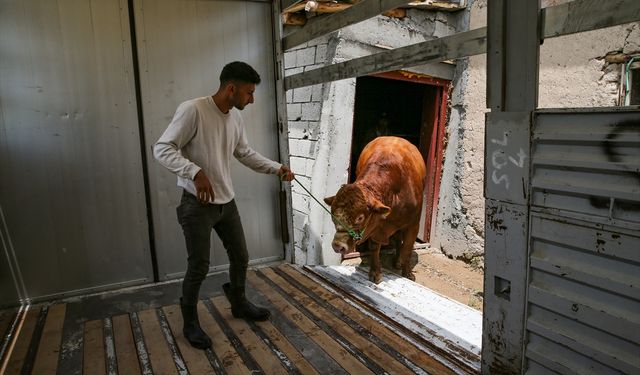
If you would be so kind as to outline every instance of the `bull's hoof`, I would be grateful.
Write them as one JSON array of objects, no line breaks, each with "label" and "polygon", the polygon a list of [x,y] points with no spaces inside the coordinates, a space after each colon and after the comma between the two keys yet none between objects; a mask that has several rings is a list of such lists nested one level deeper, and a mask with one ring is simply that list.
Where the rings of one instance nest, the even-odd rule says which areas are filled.
[{"label": "bull's hoof", "polygon": [[369,280],[374,283],[377,284],[379,284],[382,280],[382,274],[379,272],[370,271],[369,274]]},{"label": "bull's hoof", "polygon": [[402,272],[402,276],[413,281],[415,281],[415,276],[413,272],[409,271],[407,272]]}]

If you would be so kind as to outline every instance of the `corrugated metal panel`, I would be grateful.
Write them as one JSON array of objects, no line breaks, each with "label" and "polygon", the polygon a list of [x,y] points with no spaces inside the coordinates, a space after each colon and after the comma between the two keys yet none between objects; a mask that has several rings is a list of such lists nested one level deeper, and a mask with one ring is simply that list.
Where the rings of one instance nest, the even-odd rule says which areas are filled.
[{"label": "corrugated metal panel", "polygon": [[530,223],[530,260],[528,282],[527,332],[528,336],[525,352],[528,363],[528,373],[544,373],[549,371],[571,374],[640,373],[640,367],[640,239],[640,113],[636,111],[605,111],[595,112],[562,112],[538,114],[532,142],[532,211]]},{"label": "corrugated metal panel", "polygon": [[640,115],[638,111],[618,112],[604,112],[562,113],[547,113],[538,115],[533,137],[532,204],[539,207],[548,207],[583,213],[593,216],[636,222],[640,222]]},{"label": "corrugated metal panel", "polygon": [[[176,184],[176,177],[154,161],[150,148],[168,126],[177,107],[182,101],[214,93],[219,85],[219,73],[226,63],[240,59],[253,66],[261,75],[262,83],[256,87],[255,101],[242,112],[250,144],[260,153],[275,160],[278,159],[278,137],[275,98],[274,53],[271,24],[271,4],[241,1],[218,1],[136,0],[135,8],[145,132],[145,138],[149,146],[147,150],[155,240],[160,279],[180,277],[186,269],[186,253],[182,231],[177,221],[175,209],[179,202],[180,191]],[[242,218],[251,262],[280,260],[285,256],[281,235],[278,202],[279,181],[277,177],[257,174],[232,159],[232,171],[237,204]],[[229,258],[215,233],[212,239],[211,265],[213,269],[225,268]]]},{"label": "corrugated metal panel", "polygon": [[151,277],[147,224],[138,127],[132,71],[126,0],[59,1],[15,1],[1,1],[0,15],[0,202],[29,296],[38,297],[145,281]]}]

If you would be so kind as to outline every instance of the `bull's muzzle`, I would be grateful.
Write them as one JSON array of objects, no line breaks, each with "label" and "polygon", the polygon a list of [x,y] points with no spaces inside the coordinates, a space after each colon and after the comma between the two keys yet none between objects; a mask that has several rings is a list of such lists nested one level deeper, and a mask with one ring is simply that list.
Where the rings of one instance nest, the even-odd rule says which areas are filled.
[{"label": "bull's muzzle", "polygon": [[336,232],[336,233],[332,242],[332,246],[333,250],[337,253],[346,254],[350,252],[350,239],[349,235],[345,232]]}]

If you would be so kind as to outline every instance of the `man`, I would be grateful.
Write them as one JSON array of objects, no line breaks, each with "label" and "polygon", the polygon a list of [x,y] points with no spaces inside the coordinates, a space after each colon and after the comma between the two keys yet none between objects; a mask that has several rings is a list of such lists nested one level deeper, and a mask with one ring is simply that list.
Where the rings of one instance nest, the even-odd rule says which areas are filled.
[{"label": "man", "polygon": [[240,111],[254,101],[253,93],[260,82],[259,74],[248,64],[241,62],[232,62],[225,66],[220,75],[220,87],[214,95],[190,100],[180,104],[169,126],[154,147],[154,157],[165,167],[178,176],[178,185],[184,189],[181,202],[177,209],[178,220],[183,229],[188,255],[188,266],[183,282],[180,303],[184,322],[183,333],[192,346],[202,349],[211,347],[211,340],[200,327],[196,308],[200,287],[209,269],[211,229],[215,229],[227,252],[230,264],[229,274],[230,282],[223,285],[223,289],[231,304],[233,317],[259,321],[268,319],[270,312],[249,302],[245,296],[245,285],[248,262],[248,253],[240,217],[235,203],[229,163],[232,155],[243,164],[257,172],[278,175],[283,181],[291,181],[294,176],[290,169],[257,153],[248,144]]}]

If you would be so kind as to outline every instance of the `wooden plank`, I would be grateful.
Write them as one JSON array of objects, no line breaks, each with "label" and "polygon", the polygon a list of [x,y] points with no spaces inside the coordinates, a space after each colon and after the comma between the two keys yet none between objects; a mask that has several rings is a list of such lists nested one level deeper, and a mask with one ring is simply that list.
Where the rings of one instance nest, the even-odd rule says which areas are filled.
[{"label": "wooden plank", "polygon": [[106,374],[106,363],[103,332],[103,324],[102,320],[93,320],[85,323],[84,328],[83,374]]},{"label": "wooden plank", "polygon": [[304,294],[279,275],[272,268],[265,268],[260,271],[281,288],[294,300],[301,304],[307,311],[317,319],[329,325],[337,335],[340,335],[364,355],[379,366],[381,370],[391,373],[402,373],[411,370],[414,372],[420,368],[407,368],[388,353],[382,350],[376,345],[362,336],[362,333],[354,329],[321,306],[315,301]]},{"label": "wooden plank", "polygon": [[343,11],[331,15],[309,20],[306,25],[291,34],[286,36],[282,40],[284,51],[321,36],[340,29],[343,27],[363,21],[376,16],[386,11],[400,7],[407,4],[408,0],[364,0]]},{"label": "wooden plank", "polygon": [[279,312],[295,323],[300,329],[319,345],[337,362],[349,373],[358,374],[371,374],[373,372],[359,361],[325,332],[315,323],[303,314],[281,295],[260,278],[253,272],[248,272],[248,278],[252,284],[276,306]]},{"label": "wooden plank", "polygon": [[177,369],[179,374],[187,374],[188,372],[186,365],[179,350],[170,328],[168,322],[164,313],[161,309],[156,309],[156,315],[169,350],[173,359],[175,365]]},{"label": "wooden plank", "polygon": [[255,323],[266,335],[273,344],[286,355],[287,358],[293,362],[298,370],[301,374],[310,375],[319,374],[319,373],[300,352],[299,350],[295,348],[279,330],[269,321],[257,322]]},{"label": "wooden plank", "polygon": [[486,27],[481,28],[407,46],[362,57],[297,74],[292,75],[285,78],[285,86],[286,90],[332,81],[405,68],[432,62],[437,62],[485,53],[486,49]]},{"label": "wooden plank", "polygon": [[133,337],[136,348],[137,355],[141,369],[142,374],[148,375],[149,374],[153,374],[153,371],[149,357],[140,321],[137,311],[130,313],[130,319],[132,330]]},{"label": "wooden plank", "polygon": [[115,347],[113,324],[111,317],[103,318],[103,322],[104,330],[103,328],[105,350],[106,362],[106,370],[107,374],[117,374],[117,357]]},{"label": "wooden plank", "polygon": [[201,301],[198,304],[198,313],[202,329],[212,338],[212,348],[218,358],[220,358],[222,364],[226,372],[230,375],[236,375],[246,374],[250,372],[246,365],[242,361],[242,360],[227,337],[211,315]]},{"label": "wooden plank", "polygon": [[[486,53],[486,27],[432,40],[394,49],[293,75],[285,78],[285,86],[286,90],[332,81],[405,68],[432,62],[438,62]],[[628,23],[640,21],[640,3],[636,0],[614,0],[607,2],[596,0],[577,0],[572,2],[541,9],[542,25],[540,39],[560,36]],[[308,40],[301,32],[307,30],[304,35],[310,34],[315,24],[325,20],[311,20],[300,30],[289,35],[283,39],[284,48],[287,49]],[[339,13],[323,18],[327,20],[355,10],[357,5]]]},{"label": "wooden plank", "polygon": [[[353,4],[345,3],[323,2],[318,2],[314,1],[309,7],[307,12],[314,13],[336,13],[353,6]],[[297,12],[307,9],[307,5],[308,1],[304,1],[297,4],[286,9],[283,15],[291,14]],[[306,14],[302,16],[306,18]]]},{"label": "wooden plank", "polygon": [[130,321],[128,313],[112,317],[115,346],[118,369],[118,374],[123,375],[131,375],[140,373],[140,366],[138,361],[137,354]]},{"label": "wooden plank", "polygon": [[50,307],[46,306],[41,309],[41,310],[38,316],[34,330],[30,341],[29,346],[24,362],[21,372],[24,374],[31,374],[33,369],[38,349],[40,345],[42,335],[46,321],[46,318]]},{"label": "wooden plank", "polygon": [[401,353],[424,369],[429,373],[446,374],[454,374],[452,370],[417,348],[414,344],[401,337],[398,333],[383,325],[345,301],[343,297],[330,291],[319,283],[305,275],[298,269],[290,265],[286,265],[278,268],[290,276],[300,285],[306,288],[323,300],[348,316],[363,327]]},{"label": "wooden plank", "polygon": [[[169,324],[175,340],[185,362],[190,373],[197,374],[215,374],[216,372],[210,363],[205,351],[192,347],[182,333],[183,323],[179,305],[172,305],[163,307],[164,314]],[[212,341],[217,338],[212,337]],[[222,366],[219,362],[217,366]]]},{"label": "wooden plank", "polygon": [[218,324],[220,328],[242,360],[247,367],[250,373],[264,373],[259,364],[242,342],[238,336],[229,325],[218,309],[213,303],[212,300],[207,300],[202,301],[207,310]]},{"label": "wooden plank", "polygon": [[11,325],[17,314],[16,311],[2,311],[4,312],[0,312],[0,337],[5,338],[11,326]]},{"label": "wooden plank", "polygon": [[[259,324],[270,324],[289,341],[292,345],[313,368],[317,369],[323,373],[329,373],[335,375],[347,375],[347,372],[336,362],[331,358],[329,354],[308,335],[299,328],[295,323],[279,312],[278,308],[269,301],[263,294],[255,292],[256,288],[250,282],[247,287],[251,294],[251,299],[277,313],[272,314],[268,322],[262,322]],[[253,273],[255,277],[255,271],[248,271]]]},{"label": "wooden plank", "polygon": [[542,10],[542,38],[549,38],[592,30],[640,21],[640,1],[634,0],[610,0],[606,1],[596,0],[578,0],[547,8]]},{"label": "wooden plank", "polygon": [[34,374],[51,374],[56,373],[61,342],[64,319],[66,311],[66,304],[57,304],[49,307],[49,310],[35,361],[33,371]]},{"label": "wooden plank", "polygon": [[286,374],[287,372],[279,360],[271,351],[259,337],[255,334],[244,320],[234,318],[231,313],[231,307],[225,296],[219,296],[211,299],[215,307],[249,352],[266,374]]},{"label": "wooden plank", "polygon": [[155,309],[148,309],[138,313],[139,318],[150,362],[154,373],[163,374],[177,374],[178,372],[170,351],[159,324]]},{"label": "wooden plank", "polygon": [[19,374],[23,366],[36,325],[40,312],[40,308],[34,308],[28,310],[24,321],[20,330],[16,334],[18,335],[16,341],[13,351],[10,353],[10,357],[6,369],[6,373],[11,374]]},{"label": "wooden plank", "polygon": [[383,274],[383,282],[377,285],[370,282],[365,272],[358,271],[355,267],[343,266],[311,267],[309,270],[331,283],[332,286],[347,293],[361,304],[376,310],[380,316],[388,317],[387,321],[428,346],[434,356],[449,366],[473,372],[480,370],[480,354],[482,315],[468,306],[441,296],[407,279],[388,274]]}]

